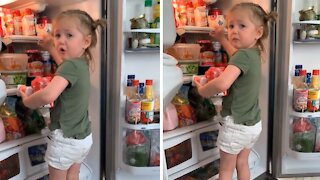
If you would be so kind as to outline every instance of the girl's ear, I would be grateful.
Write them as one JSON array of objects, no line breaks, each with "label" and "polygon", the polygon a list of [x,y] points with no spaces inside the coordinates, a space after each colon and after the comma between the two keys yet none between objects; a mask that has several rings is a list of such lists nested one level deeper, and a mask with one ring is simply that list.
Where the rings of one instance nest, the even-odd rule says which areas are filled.
[{"label": "girl's ear", "polygon": [[255,40],[256,39],[257,39],[261,38],[264,32],[263,27],[264,26],[261,26],[257,28],[257,32]]},{"label": "girl's ear", "polygon": [[86,49],[91,45],[92,37],[91,35],[87,35],[84,40],[84,48]]}]

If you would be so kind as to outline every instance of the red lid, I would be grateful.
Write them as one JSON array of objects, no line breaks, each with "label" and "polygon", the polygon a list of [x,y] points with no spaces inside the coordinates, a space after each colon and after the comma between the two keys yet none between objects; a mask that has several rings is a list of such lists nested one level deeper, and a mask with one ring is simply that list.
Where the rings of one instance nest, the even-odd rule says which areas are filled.
[{"label": "red lid", "polygon": [[199,44],[203,44],[210,43],[211,45],[211,41],[209,40],[198,40],[197,43]]},{"label": "red lid", "polygon": [[312,72],[312,75],[319,75],[319,70],[318,69],[314,69]]},{"label": "red lid", "polygon": [[21,16],[21,14],[19,10],[14,10],[13,13],[13,17],[17,17]]},{"label": "red lid", "polygon": [[152,85],[153,81],[149,79],[146,80],[146,85]]},{"label": "red lid", "polygon": [[23,14],[26,15],[32,15],[33,13],[32,9],[28,8],[25,9]]},{"label": "red lid", "polygon": [[132,86],[139,86],[139,80],[132,80]]},{"label": "red lid", "polygon": [[209,10],[208,15],[213,15],[217,16],[218,15],[222,15],[222,13],[220,9],[216,8],[213,8]]},{"label": "red lid", "polygon": [[187,5],[186,3],[187,8],[194,8],[192,2],[193,1],[189,1],[188,3],[187,1]]},{"label": "red lid", "polygon": [[40,24],[45,24],[50,23],[50,19],[46,16],[41,16],[43,17],[38,18],[37,23]]},{"label": "red lid", "polygon": [[301,69],[303,70],[300,70],[299,76],[306,76],[307,72],[305,69]]}]

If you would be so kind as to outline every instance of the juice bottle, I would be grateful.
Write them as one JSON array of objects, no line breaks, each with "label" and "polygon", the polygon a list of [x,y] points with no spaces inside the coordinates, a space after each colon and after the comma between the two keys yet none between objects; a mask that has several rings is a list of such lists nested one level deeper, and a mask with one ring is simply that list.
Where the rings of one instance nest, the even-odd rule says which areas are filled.
[{"label": "juice bottle", "polygon": [[312,74],[311,81],[308,92],[307,110],[310,112],[317,112],[319,109],[319,100],[320,102],[319,95],[319,86],[318,82],[319,70],[313,70]]}]

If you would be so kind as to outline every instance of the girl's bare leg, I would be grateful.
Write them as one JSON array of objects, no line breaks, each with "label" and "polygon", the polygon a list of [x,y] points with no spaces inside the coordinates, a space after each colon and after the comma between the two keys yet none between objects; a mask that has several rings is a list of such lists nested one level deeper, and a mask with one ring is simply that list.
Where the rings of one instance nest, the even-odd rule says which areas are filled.
[{"label": "girl's bare leg", "polygon": [[68,169],[67,174],[67,180],[79,180],[80,169],[81,165],[80,163],[75,163]]},{"label": "girl's bare leg", "polygon": [[237,155],[230,154],[225,152],[221,150],[220,151],[220,159],[219,176],[219,180],[232,180],[233,173],[236,166],[237,156]]},{"label": "girl's bare leg", "polygon": [[238,180],[249,180],[250,178],[250,173],[248,161],[249,156],[250,152],[250,149],[244,149],[242,150],[241,150],[237,157],[236,163],[237,175]]},{"label": "girl's bare leg", "polygon": [[52,180],[66,180],[67,178],[67,170],[60,170],[53,167],[49,165],[49,179]]}]

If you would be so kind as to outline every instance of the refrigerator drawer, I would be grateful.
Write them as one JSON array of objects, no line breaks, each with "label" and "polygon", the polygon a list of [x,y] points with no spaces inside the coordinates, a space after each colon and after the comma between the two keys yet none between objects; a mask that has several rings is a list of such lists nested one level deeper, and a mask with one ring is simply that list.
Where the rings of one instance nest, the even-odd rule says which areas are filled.
[{"label": "refrigerator drawer", "polygon": [[198,158],[199,160],[203,160],[214,155],[219,154],[219,150],[217,146],[217,141],[219,130],[220,125],[218,124],[214,124],[216,125],[209,126],[205,128],[200,129],[195,132],[196,134],[196,145],[198,154]]},{"label": "refrigerator drawer", "polygon": [[180,180],[189,179],[205,179],[214,180],[218,179],[219,167],[220,162],[219,155],[215,155],[208,158],[182,170],[173,174],[169,175],[168,179],[170,180],[174,180],[176,179]]},{"label": "refrigerator drawer", "polygon": [[195,131],[190,133],[179,136],[178,137],[166,140],[163,146],[165,156],[166,164],[168,175],[170,175],[177,172],[182,170],[198,162],[198,156],[196,139],[196,135]]},{"label": "refrigerator drawer", "polygon": [[46,150],[47,148],[47,141],[48,141],[47,137],[46,137],[39,139],[25,144],[23,145],[24,149],[25,163],[26,167],[27,177],[28,177],[35,174],[40,172],[45,171],[48,169],[48,166],[44,159]]},{"label": "refrigerator drawer", "polygon": [[26,176],[25,160],[24,151],[22,146],[16,146],[18,147],[11,148],[0,152],[0,179],[20,180],[25,178]]}]

